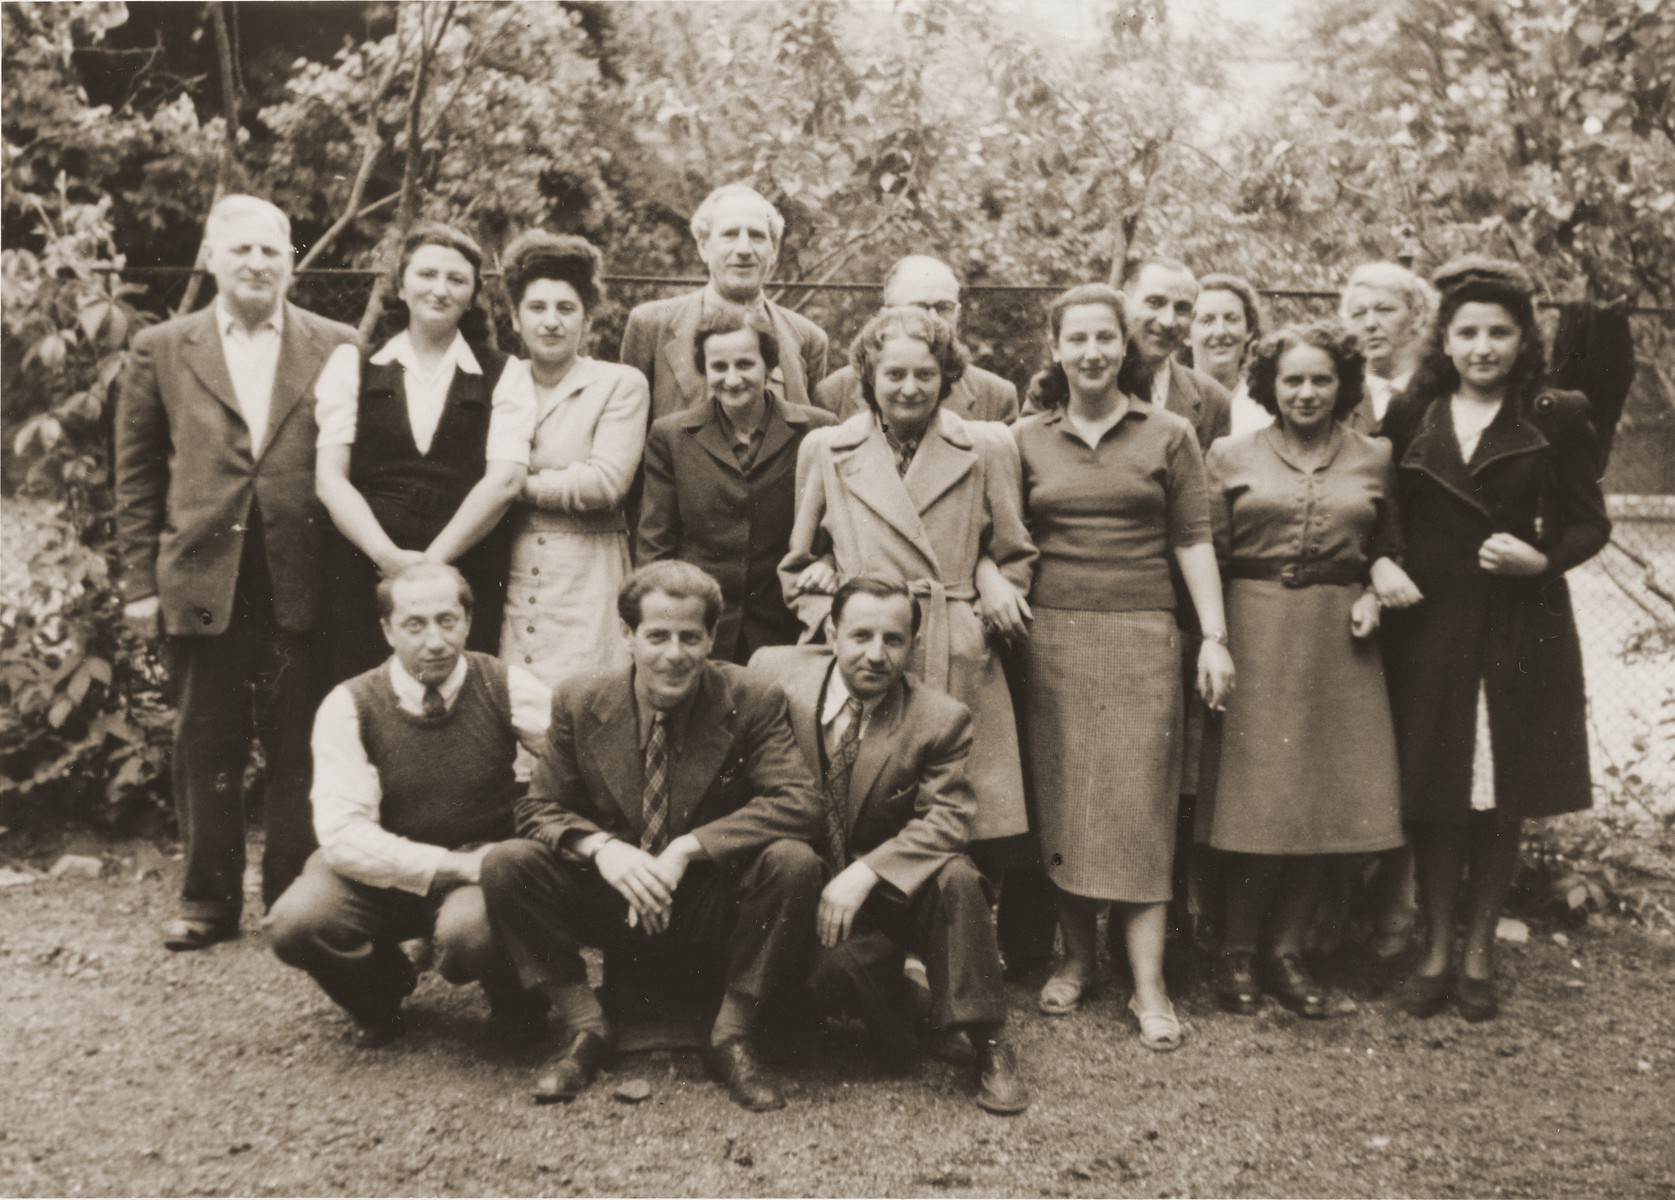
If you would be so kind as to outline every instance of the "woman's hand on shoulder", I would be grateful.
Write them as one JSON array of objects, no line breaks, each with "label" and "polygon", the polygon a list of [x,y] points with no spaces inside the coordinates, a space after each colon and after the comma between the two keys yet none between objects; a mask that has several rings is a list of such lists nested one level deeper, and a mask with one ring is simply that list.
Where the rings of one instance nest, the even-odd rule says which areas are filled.
[{"label": "woman's hand on shoulder", "polygon": [[1403,568],[1388,557],[1381,557],[1373,562],[1370,569],[1371,586],[1378,602],[1384,607],[1401,609],[1420,603],[1424,596]]},{"label": "woman's hand on shoulder", "polygon": [[1492,535],[1480,546],[1478,554],[1479,566],[1488,574],[1501,577],[1520,578],[1538,576],[1548,569],[1549,561],[1546,555],[1528,543],[1508,533],[1500,532]]}]

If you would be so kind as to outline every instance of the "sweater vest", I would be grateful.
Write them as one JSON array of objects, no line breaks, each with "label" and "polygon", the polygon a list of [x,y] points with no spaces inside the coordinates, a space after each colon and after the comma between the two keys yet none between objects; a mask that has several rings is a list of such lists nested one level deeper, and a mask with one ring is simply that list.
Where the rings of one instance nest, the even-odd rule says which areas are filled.
[{"label": "sweater vest", "polygon": [[513,832],[513,807],[520,790],[513,771],[518,739],[512,722],[505,664],[490,655],[468,651],[466,680],[447,713],[436,719],[410,713],[400,707],[387,662],[350,680],[347,685],[355,704],[363,746],[379,777],[382,798],[380,824],[390,832],[413,841],[450,849],[509,838]]}]

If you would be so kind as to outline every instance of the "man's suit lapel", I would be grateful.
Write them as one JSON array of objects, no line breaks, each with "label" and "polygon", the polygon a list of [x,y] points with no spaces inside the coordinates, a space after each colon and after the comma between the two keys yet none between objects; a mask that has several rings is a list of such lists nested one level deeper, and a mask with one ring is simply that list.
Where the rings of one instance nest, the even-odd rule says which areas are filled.
[{"label": "man's suit lapel", "polygon": [[1194,380],[1178,364],[1170,363],[1166,408],[1187,420],[1196,431],[1199,427],[1203,398]]},{"label": "man's suit lapel", "polygon": [[852,832],[876,784],[895,748],[897,729],[904,715],[908,685],[905,677],[875,709],[862,737],[851,775],[848,799],[847,828]]},{"label": "man's suit lapel", "polygon": [[248,454],[250,445],[249,431],[239,405],[216,327],[215,306],[211,306],[192,315],[185,331],[182,356],[188,368],[208,392],[226,408],[235,420],[234,428],[239,432],[234,445],[241,444]]},{"label": "man's suit lapel", "polygon": [[733,706],[726,683],[720,673],[706,666],[689,714],[685,734],[673,764],[670,794],[670,834],[675,837],[691,829],[696,808],[713,783],[732,746],[734,736],[732,726]]},{"label": "man's suit lapel", "polygon": [[794,402],[793,397],[807,397],[810,393],[802,359],[801,342],[796,328],[786,309],[767,299],[765,303],[780,350],[780,373],[783,380],[784,394],[781,399]]},{"label": "man's suit lapel", "polygon": [[281,346],[275,369],[268,424],[262,444],[262,456],[275,443],[278,432],[302,399],[317,376],[322,363],[321,347],[314,331],[300,317],[300,310],[286,301]]},{"label": "man's suit lapel", "polygon": [[594,697],[591,710],[595,723],[587,737],[587,746],[599,775],[603,779],[613,801],[625,817],[630,828],[643,828],[644,759],[640,749],[638,723],[631,693],[632,675],[624,675],[618,684]]},{"label": "man's suit lapel", "polygon": [[673,315],[669,325],[669,336],[664,340],[660,351],[664,367],[675,381],[682,400],[682,407],[690,407],[702,399],[705,393],[704,380],[694,364],[693,347],[703,308],[703,291],[691,293]]}]

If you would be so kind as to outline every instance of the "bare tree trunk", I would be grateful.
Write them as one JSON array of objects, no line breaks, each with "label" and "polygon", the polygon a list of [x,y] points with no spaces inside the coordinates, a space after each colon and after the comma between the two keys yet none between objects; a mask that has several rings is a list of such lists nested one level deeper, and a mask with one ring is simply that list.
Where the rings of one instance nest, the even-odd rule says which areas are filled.
[{"label": "bare tree trunk", "polygon": [[[242,93],[223,0],[209,0],[207,10],[216,39],[218,71],[220,81],[224,124],[224,141],[218,158],[216,183],[211,207],[234,188],[243,186],[244,175],[237,151]],[[197,272],[191,276],[181,300],[174,311],[175,316],[193,311],[203,282],[203,274]],[[203,267],[204,251],[201,243],[196,266]]]}]

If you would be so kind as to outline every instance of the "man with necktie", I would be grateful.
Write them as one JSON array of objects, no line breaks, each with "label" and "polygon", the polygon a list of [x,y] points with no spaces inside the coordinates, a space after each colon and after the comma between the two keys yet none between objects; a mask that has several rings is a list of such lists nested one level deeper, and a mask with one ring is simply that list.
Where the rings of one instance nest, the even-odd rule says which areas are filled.
[{"label": "man with necktie", "polygon": [[143,331],[135,338],[117,403],[114,446],[116,517],[126,621],[142,639],[162,636],[177,714],[171,775],[186,860],[180,914],[164,928],[168,950],[197,950],[237,935],[242,905],[245,843],[243,781],[256,735],[264,749],[262,893],[270,906],[296,876],[315,845],[309,822],[309,724],[323,688],[317,633],[321,612],[321,541],[328,520],[315,495],[313,386],[333,348],[356,339],[355,331],[285,301],[293,254],[289,221],[277,207],[252,195],[225,195],[205,222],[206,263],[218,290],[211,306]]},{"label": "man with necktie", "polygon": [[565,1049],[537,1074],[536,1102],[572,1101],[612,1053],[614,1033],[588,981],[580,951],[585,945],[688,973],[719,969],[726,989],[710,1033],[704,1066],[737,1103],[753,1112],[783,1107],[784,1099],[755,1056],[753,1032],[762,1003],[803,971],[821,885],[821,863],[810,843],[819,833],[820,805],[808,767],[794,742],[780,688],[735,665],[708,660],[723,600],[715,580],[690,563],[670,559],[643,566],[619,590],[618,613],[633,663],[624,672],[567,679],[555,691],[550,729],[517,814],[520,838],[490,850],[481,875],[490,914],[526,984],[544,991],[567,1028]]},{"label": "man with necktie", "polygon": [[424,561],[379,582],[376,601],[392,654],[386,662],[333,688],[321,706],[314,722],[313,818],[320,846],[269,914],[270,941],[281,960],[306,971],[355,1019],[362,1046],[381,1045],[400,1031],[400,1006],[417,981],[414,967],[399,946],[404,939],[434,939],[438,972],[451,983],[481,982],[502,1040],[525,1043],[544,1031],[545,997],[525,991],[489,923],[478,878],[488,847],[513,835],[513,805],[522,788],[514,769],[519,744],[538,752],[549,721],[550,691],[530,674],[488,655],[465,650],[474,599],[465,578],[451,565]]},{"label": "man with necktie", "polygon": [[1030,1100],[1003,1032],[1007,1009],[989,888],[965,852],[977,801],[965,774],[973,739],[967,707],[906,673],[918,624],[918,610],[905,582],[864,573],[847,579],[836,590],[825,626],[827,646],[766,647],[754,656],[750,666],[784,686],[797,742],[822,782],[823,818],[819,846],[830,876],[819,899],[812,990],[824,1005],[859,1009],[882,1059],[894,1066],[911,1050],[911,1001],[902,970],[907,951],[924,958],[935,1027],[944,1036],[963,1032],[975,1050],[978,1106],[1008,1115],[1024,1111]]}]

